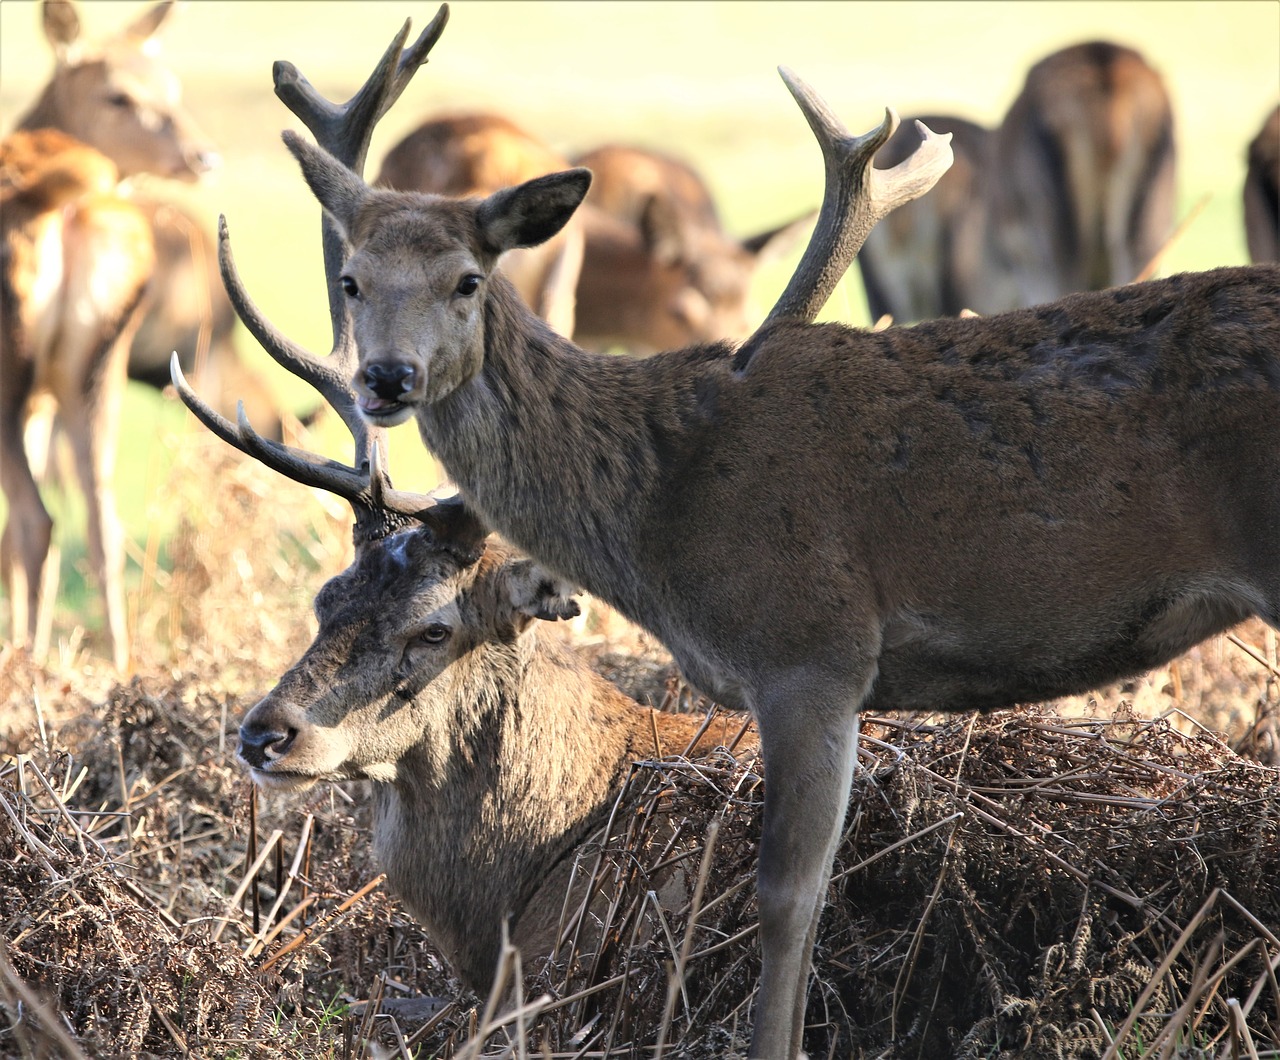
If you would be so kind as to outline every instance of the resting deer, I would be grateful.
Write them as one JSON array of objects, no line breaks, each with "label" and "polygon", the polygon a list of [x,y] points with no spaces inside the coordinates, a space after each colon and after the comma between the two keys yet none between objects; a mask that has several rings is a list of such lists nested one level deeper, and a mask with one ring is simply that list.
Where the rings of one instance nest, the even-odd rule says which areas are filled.
[{"label": "resting deer", "polygon": [[155,38],[173,5],[154,5],[117,36],[91,46],[82,41],[79,17],[71,3],[47,0],[42,7],[44,30],[58,60],[49,84],[4,144],[3,292],[5,319],[0,357],[3,398],[0,404],[0,475],[9,509],[0,564],[11,602],[11,637],[20,644],[29,639],[40,656],[47,648],[53,579],[45,580],[53,524],[40,496],[24,439],[28,419],[43,394],[51,395],[72,448],[89,513],[87,538],[91,565],[103,592],[107,641],[117,669],[125,668],[128,654],[123,585],[124,545],[112,494],[118,414],[129,348],[153,266],[155,245],[145,213],[115,192],[119,181],[143,172],[191,180],[210,164],[211,154],[181,108],[176,76],[153,56]]},{"label": "resting deer", "polygon": [[693,168],[674,157],[637,147],[611,144],[594,149],[576,158],[573,164],[590,169],[594,178],[580,214],[585,226],[584,260],[577,291],[578,303],[574,342],[589,349],[606,350],[616,345],[643,355],[700,341],[745,339],[751,328],[750,288],[758,265],[785,252],[796,240],[811,214],[739,241],[725,232],[709,188]]},{"label": "resting deer", "polygon": [[[261,788],[299,791],[322,781],[367,779],[373,782],[373,851],[392,888],[469,988],[486,994],[492,987],[507,921],[512,941],[527,958],[553,954],[579,854],[607,820],[635,761],[725,743],[741,723],[704,726],[700,717],[664,713],[640,706],[599,675],[559,638],[540,635],[540,621],[572,617],[578,610],[566,587],[495,538],[462,508],[429,513],[429,525],[373,505],[368,467],[325,484],[350,500],[357,514],[354,563],[323,586],[313,605],[320,629],[310,648],[241,722],[239,756]],[[176,382],[186,402],[222,436],[295,479],[294,464],[242,443],[238,431],[194,395],[175,367]],[[336,409],[360,431],[353,397]]]},{"label": "resting deer", "polygon": [[[892,171],[869,167],[895,122],[856,139],[794,78],[787,78],[826,157],[829,186],[810,247],[766,323],[738,349],[725,342],[634,360],[584,353],[530,314],[495,266],[504,250],[546,239],[570,218],[587,191],[589,173],[573,169],[469,202],[369,188],[357,174],[362,153],[339,143],[336,156],[288,132],[284,138],[338,233],[325,250],[350,309],[358,359],[353,381],[361,414],[375,430],[413,418],[469,509],[556,578],[597,595],[664,641],[691,682],[718,700],[756,716],[767,787],[757,883],[763,964],[750,1051],[755,1058],[799,1054],[809,957],[851,780],[862,709],[984,709],[1078,692],[1155,666],[1249,615],[1280,624],[1280,267],[1232,268],[1067,298],[1038,308],[873,333],[810,322],[879,216],[927,189],[950,159],[936,137]],[[277,67],[277,94],[330,147],[336,110],[290,67]],[[387,61],[349,111],[374,121],[416,63]]]},{"label": "resting deer", "polygon": [[1266,119],[1248,148],[1246,181],[1244,187],[1244,213],[1247,244],[1251,260],[1255,262],[1280,261],[1280,106],[1276,106]]},{"label": "resting deer", "polygon": [[[870,236],[859,260],[873,320],[887,313],[900,322],[957,314],[967,308],[984,314],[1033,305],[1076,291],[1098,290],[1134,280],[1159,250],[1173,228],[1175,162],[1173,119],[1169,98],[1160,75],[1134,50],[1097,40],[1065,48],[1036,63],[998,129],[986,130],[962,119],[926,117],[920,120],[954,133],[958,163],[932,194],[904,209]],[[887,147],[881,164],[888,165],[912,150],[915,138],[904,127]]]}]

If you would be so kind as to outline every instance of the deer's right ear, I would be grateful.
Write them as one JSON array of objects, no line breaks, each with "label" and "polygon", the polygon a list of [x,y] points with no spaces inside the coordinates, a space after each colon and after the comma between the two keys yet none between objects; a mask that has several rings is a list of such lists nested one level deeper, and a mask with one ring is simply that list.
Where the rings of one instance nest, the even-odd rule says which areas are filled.
[{"label": "deer's right ear", "polygon": [[349,238],[354,225],[355,216],[369,189],[362,179],[326,151],[312,144],[292,130],[285,130],[282,134],[283,141],[300,164],[304,177],[316,198],[342,230],[344,236]]},{"label": "deer's right ear", "polygon": [[551,238],[565,226],[587,193],[592,179],[591,170],[576,168],[539,177],[516,186],[500,190],[482,201],[477,210],[476,218],[482,239],[487,249],[497,255],[511,248],[536,246]]}]

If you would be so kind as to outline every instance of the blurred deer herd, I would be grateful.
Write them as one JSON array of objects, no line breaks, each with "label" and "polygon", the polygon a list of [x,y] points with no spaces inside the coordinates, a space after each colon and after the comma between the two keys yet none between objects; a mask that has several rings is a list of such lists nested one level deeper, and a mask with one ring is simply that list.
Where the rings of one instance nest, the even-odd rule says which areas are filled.
[{"label": "blurred deer herd", "polygon": [[[55,432],[66,435],[87,505],[89,557],[104,600],[106,646],[118,671],[130,665],[123,589],[124,543],[111,487],[125,379],[167,386],[171,350],[212,404],[206,423],[266,393],[236,348],[235,319],[245,300],[228,269],[229,301],[212,232],[177,206],[133,189],[135,176],[196,182],[219,158],[183,107],[177,74],[157,57],[156,36],[174,11],[171,2],[155,5],[111,37],[89,40],[72,2],[44,0],[39,10],[55,64],[49,83],[0,145],[0,472],[8,511],[0,554],[13,643],[41,657],[49,648],[56,574],[49,569],[53,523],[39,492]],[[934,133],[950,133],[954,162],[932,191],[900,206],[871,231],[857,260],[877,327],[976,313],[984,316],[1146,280],[1175,228],[1176,127],[1162,76],[1133,48],[1097,40],[1065,48],[1035,63],[1003,120],[993,129],[947,113],[920,116]],[[594,174],[585,202],[552,237],[536,245],[516,242],[501,266],[525,303],[555,331],[588,349],[636,358],[697,343],[747,340],[762,317],[748,295],[759,264],[790,249],[811,224],[811,212],[742,240],[726,232],[709,187],[686,161],[636,146],[609,142],[569,159],[498,113],[449,113],[430,118],[387,152],[372,184],[377,188],[477,198],[581,165]],[[454,511],[441,548],[363,528],[355,567],[326,587],[316,605],[322,632],[370,586],[408,627],[382,638],[388,676],[411,660],[436,659],[460,620],[475,641],[511,646],[534,619],[574,614],[572,587],[502,545],[485,544],[487,529]],[[558,678],[501,693],[516,717],[555,721],[555,709],[515,709],[570,683],[588,709],[566,741],[567,778],[543,776],[545,803],[526,796],[520,836],[545,825],[555,834],[534,844],[545,856],[582,836],[582,821],[559,822],[565,782],[587,790],[569,802],[587,818],[599,813],[625,764],[648,737],[694,738],[696,726],[653,717],[557,655],[547,666]],[[287,787],[341,776],[394,777],[384,747],[362,748],[355,713],[315,725],[289,694],[288,681],[334,689],[341,675],[317,681],[301,663],[244,721],[240,755],[261,783]],[[423,841],[394,822],[443,819],[441,813],[382,795],[379,840],[401,878],[398,888],[470,980],[485,985],[499,942],[468,929],[482,917],[470,884],[483,870],[436,877],[409,856]],[[1247,248],[1253,262],[1280,261],[1280,107],[1274,107],[1249,145],[1243,197]],[[278,455],[273,467],[347,496],[360,523],[387,498],[367,495],[378,469],[338,469],[327,479]],[[518,842],[493,887],[519,894],[548,870]],[[220,421],[223,437],[261,456],[282,428],[275,409],[249,409],[265,441]],[[884,171],[907,161],[922,142],[919,126],[905,121],[875,158]],[[360,442],[363,427],[342,381],[317,384]],[[290,360],[288,340],[263,341],[277,361]],[[493,674],[482,667],[470,681],[479,700]],[[429,756],[413,770],[440,797],[426,778],[441,765]],[[413,499],[384,509],[410,516],[428,503]],[[533,915],[518,936],[538,937],[549,928]],[[505,837],[499,828],[475,848],[487,856]],[[417,730],[404,733],[405,754],[424,745]],[[531,903],[531,915],[555,906],[551,899]],[[306,760],[282,774],[276,762]],[[434,601],[418,619],[418,596]]]}]

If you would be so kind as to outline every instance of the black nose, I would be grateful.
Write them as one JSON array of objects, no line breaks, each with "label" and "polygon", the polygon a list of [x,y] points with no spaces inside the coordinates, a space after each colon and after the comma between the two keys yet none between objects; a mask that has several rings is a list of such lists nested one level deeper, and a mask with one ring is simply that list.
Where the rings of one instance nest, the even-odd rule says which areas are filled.
[{"label": "black nose", "polygon": [[369,391],[381,399],[391,401],[397,400],[404,394],[413,389],[415,376],[415,371],[412,365],[391,363],[370,364],[364,371],[364,382]]},{"label": "black nose", "polygon": [[239,757],[253,768],[263,768],[271,758],[277,758],[287,753],[297,735],[297,730],[292,728],[284,733],[268,728],[246,723],[240,727],[240,740]]}]

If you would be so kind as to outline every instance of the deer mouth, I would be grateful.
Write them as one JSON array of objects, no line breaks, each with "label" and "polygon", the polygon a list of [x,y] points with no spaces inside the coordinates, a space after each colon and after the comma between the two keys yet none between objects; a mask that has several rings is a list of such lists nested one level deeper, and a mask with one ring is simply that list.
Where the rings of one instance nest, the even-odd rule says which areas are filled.
[{"label": "deer mouth", "polygon": [[413,407],[402,401],[362,395],[357,400],[357,406],[362,417],[367,421],[377,426],[395,426],[412,418],[414,412]]}]

